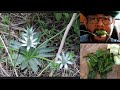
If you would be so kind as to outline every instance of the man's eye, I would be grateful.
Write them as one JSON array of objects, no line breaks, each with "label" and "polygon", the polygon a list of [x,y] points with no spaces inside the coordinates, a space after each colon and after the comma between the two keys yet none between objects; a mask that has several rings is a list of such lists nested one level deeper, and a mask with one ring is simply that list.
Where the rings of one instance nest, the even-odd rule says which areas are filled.
[{"label": "man's eye", "polygon": [[94,17],[90,17],[90,20],[96,20],[96,18]]},{"label": "man's eye", "polygon": [[108,18],[103,18],[103,20],[107,20],[110,21],[110,19]]}]

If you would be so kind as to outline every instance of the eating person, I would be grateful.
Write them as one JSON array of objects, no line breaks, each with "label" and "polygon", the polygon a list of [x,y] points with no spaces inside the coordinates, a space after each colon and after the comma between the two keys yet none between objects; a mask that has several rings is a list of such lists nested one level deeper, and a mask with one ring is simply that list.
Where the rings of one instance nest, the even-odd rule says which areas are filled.
[{"label": "eating person", "polygon": [[83,22],[86,28],[88,33],[81,36],[80,37],[80,42],[120,42],[120,40],[115,39],[111,38],[112,33],[115,25],[115,18],[119,13],[119,11],[81,11],[81,12],[86,18]]}]

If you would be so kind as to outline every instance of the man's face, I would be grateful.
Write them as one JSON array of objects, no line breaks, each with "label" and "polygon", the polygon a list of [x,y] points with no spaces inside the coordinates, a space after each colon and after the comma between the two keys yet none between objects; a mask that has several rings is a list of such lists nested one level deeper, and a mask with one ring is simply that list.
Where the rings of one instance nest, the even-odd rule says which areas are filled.
[{"label": "man's face", "polygon": [[[84,23],[87,29],[91,32],[97,35],[97,36],[92,36],[94,40],[99,42],[100,41],[106,41],[106,39],[108,39],[111,35],[114,27],[115,21],[115,19],[114,18],[110,16],[106,16],[103,14],[97,14],[95,15],[89,15],[87,16],[87,20],[84,21]],[[107,35],[106,35],[99,36],[95,33],[100,31],[103,31],[107,33]]]}]

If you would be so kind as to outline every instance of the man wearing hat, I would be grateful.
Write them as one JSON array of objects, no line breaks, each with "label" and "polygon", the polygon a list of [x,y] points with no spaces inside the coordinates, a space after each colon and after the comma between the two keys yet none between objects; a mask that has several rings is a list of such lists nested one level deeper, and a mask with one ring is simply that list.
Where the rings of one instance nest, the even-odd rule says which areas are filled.
[{"label": "man wearing hat", "polygon": [[87,18],[84,20],[84,24],[87,30],[88,30],[88,34],[87,34],[80,36],[80,42],[120,42],[120,41],[112,38],[111,37],[113,30],[113,29],[115,25],[115,16],[120,12],[116,11],[86,11],[82,12],[81,10],[81,13]]}]

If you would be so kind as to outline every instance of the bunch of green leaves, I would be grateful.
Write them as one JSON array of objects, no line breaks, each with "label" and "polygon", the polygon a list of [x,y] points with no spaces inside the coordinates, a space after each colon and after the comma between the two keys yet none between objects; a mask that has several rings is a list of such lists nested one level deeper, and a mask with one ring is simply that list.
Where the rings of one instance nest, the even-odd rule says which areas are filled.
[{"label": "bunch of green leaves", "polygon": [[106,31],[102,30],[98,30],[94,33],[98,36],[106,35],[108,33]]},{"label": "bunch of green leaves", "polygon": [[90,67],[89,72],[88,79],[92,79],[96,78],[96,75],[99,74],[100,74],[100,75],[102,79],[107,78],[106,76],[108,72],[112,71],[112,65],[114,64],[113,55],[114,54],[111,54],[109,50],[105,50],[99,49],[94,53],[91,53],[87,54],[86,58],[87,56],[88,58],[88,62],[87,60],[88,63],[89,69]]}]

